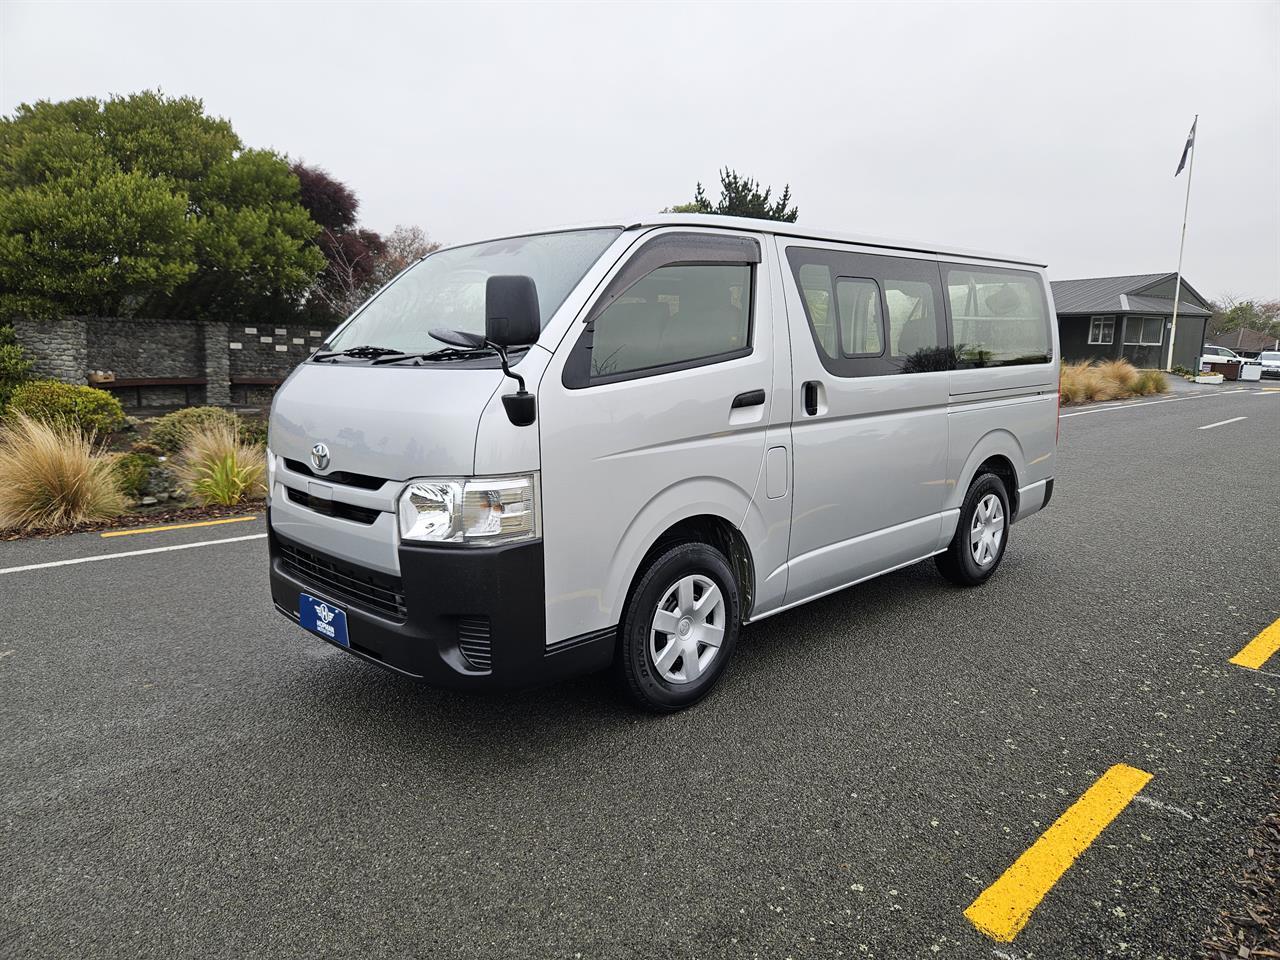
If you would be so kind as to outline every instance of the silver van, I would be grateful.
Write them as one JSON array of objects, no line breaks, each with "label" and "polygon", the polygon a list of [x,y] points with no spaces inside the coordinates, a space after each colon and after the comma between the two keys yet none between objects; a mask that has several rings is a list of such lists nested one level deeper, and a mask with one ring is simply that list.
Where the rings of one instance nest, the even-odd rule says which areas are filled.
[{"label": "silver van", "polygon": [[785,223],[695,215],[659,215],[638,221],[527,234],[439,250],[410,267],[355,313],[285,382],[273,402],[269,447],[271,589],[277,609],[307,630],[375,664],[430,682],[473,688],[523,685],[612,666],[636,703],[659,712],[690,706],[708,693],[726,669],[742,626],[929,557],[957,585],[982,585],[1002,562],[1012,524],[1044,508],[1053,492],[1057,429],[1059,351],[1050,290],[1041,264],[962,250],[836,235]]}]

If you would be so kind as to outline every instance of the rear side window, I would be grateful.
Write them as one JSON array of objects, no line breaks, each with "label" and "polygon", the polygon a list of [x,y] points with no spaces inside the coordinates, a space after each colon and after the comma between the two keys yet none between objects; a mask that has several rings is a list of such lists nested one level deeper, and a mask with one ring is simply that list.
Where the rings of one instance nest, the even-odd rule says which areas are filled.
[{"label": "rear side window", "polygon": [[643,371],[669,368],[738,353],[749,347],[751,288],[751,266],[738,264],[680,265],[658,268],[633,285],[594,320],[594,335],[589,370],[592,380]]},{"label": "rear side window", "polygon": [[853,377],[937,371],[951,368],[937,262],[898,257],[859,254],[819,248],[789,247],[787,254],[820,359],[827,370],[838,376]]},{"label": "rear side window", "polygon": [[[1038,275],[1019,271],[998,271],[944,266],[954,349],[958,368],[966,368],[1045,363],[1052,357],[1047,305]],[[1091,329],[1090,342],[1111,342],[1108,333],[1096,317],[1096,330]]]}]

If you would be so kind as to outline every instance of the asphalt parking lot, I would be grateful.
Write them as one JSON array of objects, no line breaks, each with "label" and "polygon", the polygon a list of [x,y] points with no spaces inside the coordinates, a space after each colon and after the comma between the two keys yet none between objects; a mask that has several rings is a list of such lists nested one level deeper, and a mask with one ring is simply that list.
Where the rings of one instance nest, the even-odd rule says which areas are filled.
[{"label": "asphalt parking lot", "polygon": [[[601,677],[512,696],[464,696],[415,686],[305,636],[270,607],[262,521],[106,539],[96,534],[0,544],[0,794],[4,803],[0,955],[18,957],[936,957],[1069,958],[1190,956],[1229,896],[1280,755],[1280,653],[1255,671],[1228,662],[1280,613],[1280,394],[1267,384],[1064,411],[1054,502],[1045,513],[1014,527],[1003,569],[981,590],[956,590],[925,563],[748,627],[725,684],[699,708],[663,719],[635,714]],[[1118,763],[1152,776],[1042,899],[1011,944],[981,934],[964,911],[1093,784]],[[23,570],[13,568],[206,542],[210,545]]]}]

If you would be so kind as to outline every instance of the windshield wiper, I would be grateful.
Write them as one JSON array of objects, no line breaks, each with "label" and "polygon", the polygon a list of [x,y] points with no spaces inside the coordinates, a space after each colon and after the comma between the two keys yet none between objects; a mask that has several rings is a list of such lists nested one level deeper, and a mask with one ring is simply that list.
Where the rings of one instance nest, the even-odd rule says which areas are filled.
[{"label": "windshield wiper", "polygon": [[412,359],[427,361],[448,361],[470,359],[494,355],[496,351],[490,347],[482,347],[461,348],[447,347],[432,351],[417,353],[401,353],[379,357],[373,360],[370,365],[376,365],[393,364]]},{"label": "windshield wiper", "polygon": [[316,361],[329,360],[341,356],[350,357],[358,359],[372,359],[400,353],[400,351],[384,347],[369,345],[359,345],[343,350],[316,354],[311,359]]}]

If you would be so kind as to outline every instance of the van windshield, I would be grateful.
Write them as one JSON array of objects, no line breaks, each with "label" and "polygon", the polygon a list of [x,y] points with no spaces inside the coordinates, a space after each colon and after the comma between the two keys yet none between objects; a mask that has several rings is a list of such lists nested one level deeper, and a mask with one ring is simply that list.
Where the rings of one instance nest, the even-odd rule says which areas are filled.
[{"label": "van windshield", "polygon": [[481,334],[485,331],[485,290],[489,275],[528,275],[536,283],[541,319],[544,326],[592,265],[621,232],[617,227],[516,237],[451,248],[431,254],[389,284],[328,342],[331,349],[340,351],[365,344],[405,352],[423,352],[444,347],[429,337],[429,330],[443,328]]}]

